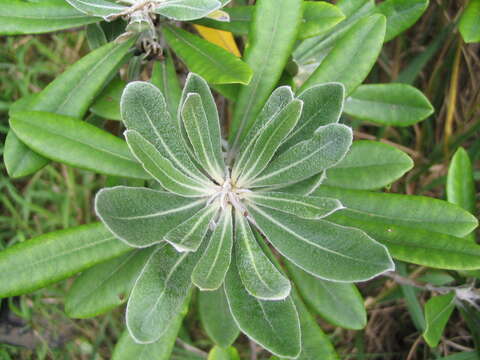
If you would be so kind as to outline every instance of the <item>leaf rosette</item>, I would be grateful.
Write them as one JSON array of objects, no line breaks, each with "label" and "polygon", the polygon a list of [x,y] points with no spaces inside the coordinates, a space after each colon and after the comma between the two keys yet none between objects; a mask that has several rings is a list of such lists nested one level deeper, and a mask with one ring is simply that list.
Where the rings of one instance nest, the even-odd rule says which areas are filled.
[{"label": "leaf rosette", "polygon": [[139,343],[151,343],[160,338],[174,320],[193,286],[203,291],[224,290],[231,314],[241,331],[278,356],[295,358],[301,350],[300,322],[292,297],[292,287],[285,273],[278,266],[270,247],[294,265],[317,278],[339,282],[364,281],[394,268],[388,250],[361,230],[332,223],[325,218],[344,207],[338,199],[310,195],[321,185],[326,170],[336,165],[345,157],[352,143],[352,130],[338,122],[344,103],[344,87],[338,83],[321,84],[306,90],[297,96],[286,86],[275,89],[235,153],[222,138],[219,117],[214,99],[205,80],[191,72],[187,79],[180,102],[177,119],[171,116],[164,97],[159,89],[147,82],[133,82],[126,87],[121,100],[121,114],[126,127],[125,136],[131,152],[158,184],[156,188],[118,187],[103,189],[97,194],[95,208],[102,221],[115,236],[134,248],[152,247],[152,252],[136,282],[127,306],[127,326],[132,337]]}]

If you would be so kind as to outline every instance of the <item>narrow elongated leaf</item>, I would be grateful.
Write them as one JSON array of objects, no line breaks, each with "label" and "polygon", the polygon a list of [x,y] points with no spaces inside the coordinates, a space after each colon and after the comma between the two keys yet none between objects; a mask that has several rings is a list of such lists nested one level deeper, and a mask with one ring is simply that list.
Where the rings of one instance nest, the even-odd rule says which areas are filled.
[{"label": "narrow elongated leaf", "polygon": [[348,217],[389,225],[398,225],[405,226],[415,229],[422,229],[461,237],[471,232],[479,224],[475,217],[459,207],[444,201],[422,196],[408,196],[404,195],[341,189],[325,185],[321,185],[312,195],[332,197],[342,202],[346,209],[341,211],[342,214],[348,214]]},{"label": "narrow elongated leaf", "polygon": [[429,101],[420,91],[410,85],[393,83],[389,84],[374,84],[362,85],[357,88],[346,101],[344,111],[349,115],[359,119],[376,123],[383,125],[404,126],[409,126],[425,119],[433,113],[433,108]]},{"label": "narrow elongated leaf", "polygon": [[5,141],[3,154],[3,158],[8,175],[13,178],[18,178],[26,175],[32,172],[35,172],[40,165],[48,163],[48,160],[36,153],[30,150],[16,135],[13,130],[9,129]]},{"label": "narrow elongated leaf", "polygon": [[232,33],[225,31],[199,25],[195,25],[195,28],[200,35],[207,40],[223,48],[238,57],[241,57],[241,54],[237,45],[234,37]]},{"label": "narrow elongated leaf", "polygon": [[236,103],[230,138],[233,149],[237,149],[240,145],[255,121],[257,116],[279,80],[290,55],[300,26],[303,9],[303,0],[264,0],[255,5],[254,19],[251,25],[249,38],[251,42],[245,54],[245,60],[255,73],[249,85],[241,89]]},{"label": "narrow elongated leaf", "polygon": [[459,27],[460,32],[465,42],[468,43],[480,42],[480,0],[470,0],[460,20]]},{"label": "narrow elongated leaf", "polygon": [[149,259],[136,282],[127,305],[126,316],[127,327],[132,338],[138,343],[151,343],[156,341],[166,333],[178,314],[191,289],[191,274],[198,257],[197,253],[179,253],[171,246],[161,244],[153,253]]},{"label": "narrow elongated leaf", "polygon": [[319,219],[327,216],[338,210],[345,208],[338,199],[312,196],[303,196],[291,194],[284,192],[253,192],[248,195],[248,199],[253,201],[255,204],[274,209],[303,218],[310,219]]},{"label": "narrow elongated leaf", "polygon": [[195,267],[192,276],[192,281],[196,286],[202,290],[206,290],[211,291],[219,288],[222,284],[231,262],[231,258],[233,242],[233,229],[231,207],[229,207],[223,211],[218,223],[209,240],[208,245],[204,253]]},{"label": "narrow elongated leaf", "polygon": [[203,107],[201,96],[195,92],[187,95],[182,111],[182,117],[188,137],[193,148],[197,160],[210,175],[220,183],[224,178],[225,169],[220,141],[221,141],[219,127],[219,123],[214,124],[207,116]]},{"label": "narrow elongated leaf", "polygon": [[122,120],[120,110],[120,103],[121,97],[126,85],[126,83],[118,78],[116,78],[108,85],[93,104],[90,109],[91,112],[106,119],[119,121]]},{"label": "narrow elongated leaf", "polygon": [[27,2],[19,0],[1,0],[0,5],[2,11],[0,15],[0,35],[34,34],[43,33],[71,28],[93,23],[99,20],[93,17],[87,16],[71,7],[63,0],[46,0],[39,2]]},{"label": "narrow elongated leaf", "polygon": [[327,175],[324,184],[342,188],[367,190],[374,189],[378,189],[389,185],[402,176],[414,166],[413,161],[409,156],[400,150],[390,145],[372,141],[363,140],[361,141],[354,141],[350,150],[342,161],[341,161],[333,167],[327,170]]},{"label": "narrow elongated leaf", "polygon": [[371,278],[383,272],[394,269],[394,265],[385,247],[374,240],[362,231],[357,229],[340,226],[324,220],[307,220],[273,210],[250,205],[248,207],[251,215],[262,232],[268,240],[282,255],[307,272],[326,280],[345,282],[363,281]]},{"label": "narrow elongated leaf", "polygon": [[226,22],[206,18],[193,21],[194,23],[202,25],[208,27],[222,30],[230,32],[236,35],[248,35],[253,13],[253,6],[245,6],[238,4],[233,7],[226,7],[221,10],[228,14],[230,21]]},{"label": "narrow elongated leaf", "polygon": [[163,156],[170,160],[175,167],[191,178],[197,180],[199,184],[203,184],[208,183],[208,179],[199,171],[190,159],[181,136],[179,125],[175,118],[170,116],[165,100],[161,92],[154,85],[144,82],[132,82],[126,87],[121,99],[121,108],[122,118],[127,128],[136,131],[157,148]]},{"label": "narrow elongated leaf", "polygon": [[137,161],[133,158],[124,141],[117,137],[95,126],[68,116],[38,111],[17,111],[10,117],[10,126],[17,136],[32,149],[47,158],[74,166],[109,175],[142,179],[149,179],[148,175]]},{"label": "narrow elongated leaf", "polygon": [[235,210],[235,255],[238,272],[245,288],[249,294],[259,299],[266,300],[280,300],[284,299],[289,295],[291,288],[290,282],[280,273],[267,257],[257,242],[249,225],[243,214]]},{"label": "narrow elongated leaf", "polygon": [[300,269],[291,263],[286,262],[290,274],[306,302],[315,312],[334,325],[350,329],[358,330],[364,328],[367,322],[367,316],[362,297],[358,290],[354,284],[333,282],[328,281],[316,278]]},{"label": "narrow elongated leaf", "polygon": [[221,288],[214,291],[201,291],[198,293],[199,315],[202,325],[208,335],[217,345],[225,348],[231,345],[239,335],[239,329],[234,320],[230,311],[224,290]]},{"label": "narrow elongated leaf", "polygon": [[246,155],[241,157],[236,167],[240,173],[238,181],[240,184],[248,182],[262,172],[268,165],[278,149],[288,135],[296,125],[302,113],[303,102],[300,100],[293,100],[263,127],[260,131],[255,141],[249,149],[248,147],[244,150]]},{"label": "narrow elongated leaf", "polygon": [[[404,299],[407,310],[414,325],[419,332],[424,332],[426,326],[424,313],[418,297],[418,291],[413,287],[408,285],[404,285],[400,284],[400,289]],[[396,270],[401,276],[405,277],[409,277],[409,272],[407,266],[404,262],[397,262]]]},{"label": "narrow elongated leaf", "polygon": [[[380,52],[384,40],[386,23],[385,17],[378,15],[373,15],[359,21],[352,27],[348,31],[342,39],[337,42],[331,51],[325,58],[314,72],[303,85],[300,90],[304,90],[317,84],[328,82],[339,82],[344,84],[346,89],[346,95],[352,93],[363,81],[367,76],[374,64]],[[350,61],[355,57],[355,62]]]},{"label": "narrow elongated leaf", "polygon": [[189,177],[173,166],[173,165],[167,158],[163,157],[157,149],[137,132],[133,130],[127,130],[125,134],[127,142],[133,154],[143,166],[146,171],[162,185],[166,189],[178,195],[189,197],[198,197],[207,196],[211,190],[208,185],[200,184],[195,180]]},{"label": "narrow elongated leaf", "polygon": [[[121,44],[110,43],[91,52],[73,65],[53,81],[47,87],[28,102],[14,110],[32,110],[53,112],[77,118],[82,118],[94,99],[103,88],[104,84],[128,57],[128,52],[135,39],[131,39]],[[38,155],[32,155],[26,145],[21,145],[17,142],[11,141],[17,145],[14,152],[6,152],[6,154],[22,154],[5,160],[10,175],[17,177],[25,176],[35,172],[47,164],[48,160]],[[15,168],[15,172],[10,171]]]},{"label": "narrow elongated leaf", "polygon": [[[452,159],[448,172],[446,189],[447,191],[447,197],[448,201],[461,207],[470,213],[475,214],[476,201],[475,188],[472,165],[468,154],[461,146],[456,152]],[[474,236],[469,236],[473,239],[474,239]]]},{"label": "narrow elongated leaf", "polygon": [[173,246],[174,246],[176,250],[180,252],[189,251],[197,251],[206,234],[213,219],[217,213],[218,209],[218,206],[210,205],[205,207],[190,218],[181,224],[169,231],[165,236],[165,240]]},{"label": "narrow elongated leaf", "polygon": [[318,2],[310,1],[306,1],[304,4],[303,20],[299,30],[298,39],[304,39],[322,34],[326,32],[343,20],[345,19],[345,17],[339,8],[329,3],[322,1]]},{"label": "narrow elongated leaf", "polygon": [[301,352],[301,343],[300,326],[297,312],[291,297],[277,301],[266,301],[258,299],[252,296],[246,291],[238,274],[235,263],[232,263],[227,275],[224,287],[230,310],[237,325],[246,335],[274,354],[290,358],[294,358]]},{"label": "narrow elongated leaf", "polygon": [[95,23],[86,26],[86,36],[88,45],[91,50],[94,50],[108,43],[108,40],[106,35],[102,27],[99,23]]},{"label": "narrow elongated leaf", "polygon": [[154,63],[151,81],[161,92],[164,96],[166,101],[168,111],[169,111],[171,119],[176,119],[181,96],[181,90],[172,56],[170,52],[168,52],[163,61],[157,61]]},{"label": "narrow elongated leaf", "polygon": [[318,85],[308,89],[301,93],[297,98],[304,102],[304,106],[302,110],[302,115],[296,127],[280,150],[282,152],[301,141],[309,139],[314,132],[320,127],[332,123],[337,123],[342,112],[345,93],[343,85],[339,83],[328,83]]},{"label": "narrow elongated leaf", "polygon": [[436,347],[440,341],[441,336],[448,321],[455,307],[455,292],[450,292],[450,293],[433,297],[425,304],[425,310],[426,328],[423,336],[425,340],[430,347]]},{"label": "narrow elongated leaf", "polygon": [[162,241],[167,232],[190,217],[204,205],[205,200],[191,201],[193,200],[166,192],[143,188],[133,188],[118,186],[118,187],[102,189],[97,195],[95,201],[95,211],[102,221],[117,237],[133,247],[147,247]]},{"label": "narrow elongated leaf", "polygon": [[220,8],[223,5],[217,0],[170,0],[168,1],[160,2],[155,7],[155,12],[163,16],[179,21],[188,21],[201,18]]},{"label": "narrow elongated leaf", "polygon": [[330,124],[321,127],[316,130],[311,139],[299,143],[289,149],[273,160],[267,168],[253,181],[251,185],[256,187],[261,186],[287,184],[301,181],[319,173],[333,166],[342,160],[350,147],[353,138],[352,131],[349,127],[341,124]]},{"label": "narrow elongated leaf", "polygon": [[0,284],[0,297],[7,297],[27,293],[64,279],[97,264],[128,252],[132,249],[117,239],[100,223],[94,223],[46,234],[8,248],[0,253],[0,270],[3,275]]},{"label": "narrow elongated leaf", "polygon": [[163,35],[171,48],[182,60],[186,64],[190,71],[197,73],[204,78],[210,83],[215,84],[228,84],[235,83],[248,84],[252,76],[252,72],[249,66],[234,55],[224,49],[179,28],[171,26],[167,26],[163,28]]},{"label": "narrow elongated leaf", "polygon": [[135,250],[127,254],[122,256],[97,265],[83,272],[75,281],[73,285],[68,292],[65,301],[65,310],[68,316],[75,318],[87,318],[96,316],[104,313],[126,302],[133,285],[151,252],[151,249],[144,249],[140,250]]},{"label": "narrow elongated leaf", "polygon": [[78,10],[88,15],[102,17],[107,19],[111,16],[119,14],[123,12],[128,9],[128,7],[114,2],[103,0],[66,0],[69,4]]}]

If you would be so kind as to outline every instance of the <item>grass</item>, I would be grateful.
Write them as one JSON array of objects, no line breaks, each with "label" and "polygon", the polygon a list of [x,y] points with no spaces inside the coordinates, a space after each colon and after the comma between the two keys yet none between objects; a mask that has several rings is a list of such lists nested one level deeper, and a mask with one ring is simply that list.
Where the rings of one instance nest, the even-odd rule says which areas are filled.
[{"label": "grass", "polygon": [[[462,2],[451,0],[432,0],[429,9],[413,28],[384,46],[380,60],[367,81],[372,83],[398,81],[413,84],[425,93],[437,111],[427,120],[408,128],[379,127],[356,122],[357,138],[371,138],[391,142],[414,157],[416,166],[406,177],[392,186],[391,191],[410,194],[421,194],[441,198],[445,197],[445,177],[450,157],[459,145],[465,147],[474,163],[480,163],[480,45],[467,45],[463,43],[454,25],[461,10]],[[419,292],[384,279],[377,279],[360,286],[369,310],[369,323],[364,331],[356,332],[336,328],[318,319],[337,347],[342,359],[439,359],[445,356],[473,350],[475,337],[464,317],[456,313],[447,326],[446,340],[437,349],[431,350],[422,342],[420,330],[414,325],[420,321],[415,309],[423,306],[428,294]],[[105,177],[57,164],[49,165],[31,177],[14,180],[9,178],[2,163],[0,167],[0,250],[43,233],[93,221],[92,200],[94,194],[106,181]],[[109,359],[116,340],[123,330],[123,309],[118,309],[107,315],[87,320],[69,320],[63,312],[63,298],[72,280],[68,280],[31,294],[8,300],[6,304],[12,313],[24,321],[27,329],[36,335],[32,349],[0,344],[0,359],[73,359],[90,360]],[[83,32],[66,32],[57,34],[37,36],[3,37],[0,41],[0,133],[1,145],[8,130],[7,112],[9,105],[19,98],[40,90],[60,72],[88,51]],[[200,348],[207,349],[211,344],[200,327],[196,313],[188,315],[182,339]],[[187,351],[178,347],[171,359],[199,359]],[[412,266],[405,269],[407,275],[415,277],[429,272],[424,268]],[[247,358],[249,351],[248,341],[242,337],[237,344],[243,358]],[[480,169],[476,167],[476,179],[480,179]],[[269,357],[264,353],[258,353],[259,359]],[[468,313],[472,319],[479,314]],[[448,275],[458,278],[454,272]]]}]

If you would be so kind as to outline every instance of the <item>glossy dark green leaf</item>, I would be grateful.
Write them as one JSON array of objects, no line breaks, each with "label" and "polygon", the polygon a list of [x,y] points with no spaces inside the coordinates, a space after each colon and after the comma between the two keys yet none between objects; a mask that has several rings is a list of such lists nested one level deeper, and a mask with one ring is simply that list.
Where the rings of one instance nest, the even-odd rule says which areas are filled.
[{"label": "glossy dark green leaf", "polygon": [[103,222],[117,237],[133,247],[147,247],[162,241],[166,233],[189,218],[203,206],[206,200],[191,201],[192,199],[157,190],[142,188],[118,186],[113,188],[104,188],[96,195],[95,206],[96,212]]},{"label": "glossy dark green leaf", "polygon": [[265,0],[258,3],[255,7],[254,17],[250,31],[251,42],[244,56],[246,63],[250,66],[254,73],[250,84],[241,89],[236,103],[230,136],[230,141],[235,150],[239,147],[277,83],[290,56],[300,26],[303,9],[303,0]]},{"label": "glossy dark green leaf", "polygon": [[117,239],[100,223],[94,223],[46,234],[18,244],[0,252],[0,271],[3,275],[0,284],[0,297],[6,297],[27,293],[64,279],[97,264],[131,251],[129,247]]},{"label": "glossy dark green leaf", "polygon": [[360,189],[364,190],[377,189],[388,186],[403,175],[413,167],[413,162],[409,156],[400,150],[392,146],[378,142],[363,140],[353,142],[352,146],[344,159],[333,167],[327,170],[326,178],[323,184],[350,189]]},{"label": "glossy dark green leaf", "polygon": [[407,84],[392,83],[388,84],[372,84],[362,85],[357,88],[345,102],[344,112],[353,117],[382,125],[403,126],[409,126],[425,119],[433,113],[434,109],[426,97],[417,89]]},{"label": "glossy dark green leaf", "polygon": [[126,83],[118,78],[112,80],[109,85],[105,88],[97,99],[90,108],[90,111],[95,114],[106,119],[119,121],[122,120],[120,110],[120,100],[125,87]]},{"label": "glossy dark green leaf", "polygon": [[229,306],[234,319],[241,331],[256,342],[274,354],[291,358],[295,358],[301,352],[301,342],[300,325],[297,312],[291,297],[277,301],[266,301],[258,299],[248,294],[243,285],[237,271],[235,262],[233,262],[227,274],[224,286]]},{"label": "glossy dark green leaf", "polygon": [[354,284],[347,283],[331,282],[314,277],[289,262],[286,262],[291,277],[305,301],[315,312],[334,325],[350,329],[358,330],[364,328],[367,322],[367,316],[362,296]]},{"label": "glossy dark green leaf", "polygon": [[[363,81],[367,76],[375,63],[383,44],[385,33],[386,22],[385,17],[378,15],[373,15],[359,21],[336,43],[331,51],[325,58],[318,67],[303,85],[300,90],[304,90],[317,84],[329,82],[338,82],[343,83],[346,89],[346,95],[351,94]],[[351,62],[352,58],[354,58],[355,62]]]},{"label": "glossy dark green leaf", "polygon": [[480,42],[480,0],[470,0],[460,20],[459,27],[460,32],[465,42],[468,43]]},{"label": "glossy dark green leaf", "polygon": [[230,84],[235,83],[248,84],[252,76],[252,72],[249,66],[238,58],[226,50],[186,31],[174,26],[167,26],[163,28],[163,34],[168,44],[172,49],[182,60],[186,64],[190,71],[197,73],[204,78],[210,83],[215,84]]},{"label": "glossy dark green leaf", "polygon": [[127,254],[100,264],[88,269],[77,278],[67,294],[65,301],[65,311],[70,317],[77,318],[87,318],[96,316],[104,313],[126,302],[136,280],[147,259],[151,253],[151,249],[143,249],[141,250],[135,250]]},{"label": "glossy dark green leaf", "polygon": [[40,2],[25,1],[19,0],[0,0],[0,6],[2,10],[0,14],[0,35],[34,34],[43,33],[78,27],[84,25],[98,22],[98,18],[87,16],[73,8],[63,0],[44,0]]},{"label": "glossy dark green leaf", "polygon": [[436,347],[440,341],[440,339],[447,323],[455,307],[455,292],[451,292],[447,294],[432,297],[425,305],[425,310],[426,328],[423,334],[424,339],[430,347]]},{"label": "glossy dark green leaf", "polygon": [[74,166],[109,175],[145,179],[150,177],[132,156],[125,142],[119,138],[93,125],[68,116],[38,111],[17,111],[10,117],[10,125],[12,129],[22,142],[26,143],[31,149],[47,158]]},{"label": "glossy dark green leaf", "polygon": [[198,294],[199,314],[202,325],[208,335],[217,345],[225,348],[231,345],[239,335],[239,330],[234,320],[230,311],[224,290],[221,288],[214,291],[200,291]]}]

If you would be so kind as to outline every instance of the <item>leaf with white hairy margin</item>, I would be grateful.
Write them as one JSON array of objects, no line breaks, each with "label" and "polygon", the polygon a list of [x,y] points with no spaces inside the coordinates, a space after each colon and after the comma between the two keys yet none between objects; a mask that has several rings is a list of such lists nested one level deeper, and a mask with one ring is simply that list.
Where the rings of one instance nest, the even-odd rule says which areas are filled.
[{"label": "leaf with white hairy margin", "polygon": [[275,301],[284,299],[290,294],[291,286],[289,280],[282,275],[270,261],[263,251],[255,238],[248,222],[242,213],[235,211],[235,254],[237,270],[244,286],[250,295],[262,300],[270,300]]},{"label": "leaf with white hairy margin", "polygon": [[159,2],[155,7],[154,12],[163,16],[179,21],[189,21],[205,17],[212,12],[219,9],[223,4],[217,0],[170,0],[168,1]]},{"label": "leaf with white hairy margin", "polygon": [[116,4],[118,3],[102,0],[66,0],[70,5],[83,13],[88,15],[102,17],[105,19],[107,19],[113,15],[117,15],[123,12],[129,8],[127,6]]},{"label": "leaf with white hairy margin", "polygon": [[189,198],[181,197],[171,193],[144,188],[117,186],[119,187],[101,189],[97,194],[95,201],[95,209],[97,214],[110,231],[127,244],[133,247],[147,247],[162,241],[167,232],[190,217],[205,204],[205,199],[193,201]]}]

